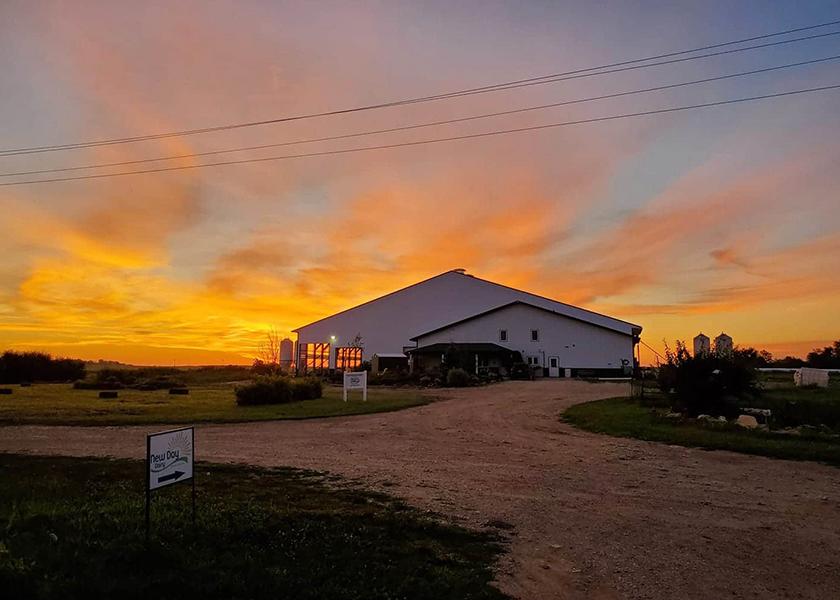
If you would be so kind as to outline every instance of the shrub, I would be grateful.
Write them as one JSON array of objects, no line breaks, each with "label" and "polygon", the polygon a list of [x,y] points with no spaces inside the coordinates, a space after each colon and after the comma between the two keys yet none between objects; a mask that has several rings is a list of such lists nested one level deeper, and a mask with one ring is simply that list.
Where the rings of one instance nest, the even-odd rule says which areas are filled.
[{"label": "shrub", "polygon": [[472,379],[470,375],[463,369],[459,368],[452,368],[447,372],[446,379],[446,383],[448,387],[466,387],[472,384]]},{"label": "shrub", "polygon": [[274,378],[266,377],[262,377],[249,384],[237,387],[235,391],[237,404],[241,406],[245,406],[275,404],[287,403],[292,401],[292,386],[287,378],[278,377]]},{"label": "shrub", "polygon": [[703,414],[733,418],[739,414],[739,402],[758,395],[756,370],[734,357],[707,355],[691,356],[684,343],[678,340],[675,351],[666,348],[667,364],[659,368],[659,388],[669,399],[673,410],[686,413],[691,416]]},{"label": "shrub", "polygon": [[381,385],[390,386],[413,385],[419,385],[421,379],[423,374],[416,371],[411,373],[401,370],[393,370],[387,369],[379,373],[369,373],[368,378],[368,385],[372,386]]},{"label": "shrub", "polygon": [[85,390],[122,390],[125,386],[118,381],[110,380],[112,381],[104,381],[100,382],[94,381],[78,381],[74,382],[73,387],[74,389]]},{"label": "shrub", "polygon": [[425,375],[420,376],[417,384],[421,387],[430,387],[438,384],[438,380],[433,376],[428,374],[423,374]]},{"label": "shrub", "polygon": [[511,366],[509,374],[511,379],[518,380],[528,380],[533,379],[533,375],[529,365],[524,362],[514,362]]},{"label": "shrub", "polygon": [[310,376],[309,377],[299,378],[289,380],[291,387],[292,399],[296,401],[303,400],[317,399],[322,397],[323,393],[323,387],[322,382],[318,377]]},{"label": "shrub", "polygon": [[312,376],[300,378],[278,377],[260,377],[250,384],[242,386],[236,388],[237,404],[242,406],[253,405],[278,404],[304,400],[316,399],[322,397],[323,393],[322,381],[318,378]]}]

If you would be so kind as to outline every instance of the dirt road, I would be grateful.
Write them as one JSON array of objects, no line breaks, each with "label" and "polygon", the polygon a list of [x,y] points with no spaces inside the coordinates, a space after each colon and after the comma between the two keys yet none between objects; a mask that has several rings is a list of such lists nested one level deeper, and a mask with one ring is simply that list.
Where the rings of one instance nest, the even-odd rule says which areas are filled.
[{"label": "dirt road", "polygon": [[[840,596],[840,470],[832,467],[619,439],[582,432],[560,422],[557,416],[570,404],[625,393],[624,384],[545,380],[534,382],[510,382],[491,387],[446,391],[446,400],[402,412],[326,420],[203,426],[195,434],[200,459],[266,465],[286,465],[327,470],[402,497],[417,506],[432,509],[466,525],[480,527],[492,521],[512,524],[510,552],[499,567],[499,586],[516,597],[532,599],[565,598],[835,598]],[[142,457],[145,433],[160,427],[86,428],[24,426],[0,428],[0,451],[46,454]]]}]

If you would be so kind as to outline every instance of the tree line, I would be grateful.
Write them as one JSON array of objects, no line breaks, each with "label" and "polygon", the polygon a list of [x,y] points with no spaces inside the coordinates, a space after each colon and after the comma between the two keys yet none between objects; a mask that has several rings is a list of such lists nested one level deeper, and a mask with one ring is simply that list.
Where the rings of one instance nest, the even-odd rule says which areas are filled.
[{"label": "tree line", "polygon": [[736,347],[733,351],[733,355],[743,363],[755,368],[791,368],[808,367],[826,369],[840,369],[840,339],[831,345],[812,350],[804,360],[798,357],[788,356],[778,359],[774,358],[770,352],[749,347]]},{"label": "tree line", "polygon": [[67,382],[85,378],[85,362],[77,359],[61,358],[53,358],[50,354],[39,352],[24,352],[6,351],[0,357],[0,383],[45,382]]}]

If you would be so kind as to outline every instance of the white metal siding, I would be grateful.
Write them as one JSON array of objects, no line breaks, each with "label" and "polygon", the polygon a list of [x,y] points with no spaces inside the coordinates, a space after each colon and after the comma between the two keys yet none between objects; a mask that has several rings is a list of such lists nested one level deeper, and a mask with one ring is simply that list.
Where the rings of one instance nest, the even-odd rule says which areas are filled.
[{"label": "white metal siding", "polygon": [[[547,367],[549,357],[558,356],[560,368],[622,368],[622,358],[633,364],[633,337],[522,304],[517,304],[419,338],[418,345],[423,346],[439,343],[462,342],[491,342],[521,352],[524,360],[528,356],[540,356],[542,366]],[[531,341],[531,332],[534,328],[539,331],[539,341]],[[500,341],[498,332],[503,329],[507,330],[507,341]]]}]

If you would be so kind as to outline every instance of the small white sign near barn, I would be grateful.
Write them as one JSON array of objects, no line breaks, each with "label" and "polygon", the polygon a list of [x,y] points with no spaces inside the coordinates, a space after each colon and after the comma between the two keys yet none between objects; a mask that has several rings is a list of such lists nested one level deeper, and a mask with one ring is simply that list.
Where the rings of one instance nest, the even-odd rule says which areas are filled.
[{"label": "small white sign near barn", "polygon": [[362,390],[363,397],[363,401],[367,401],[367,371],[360,372],[345,372],[343,378],[343,399],[346,403],[348,399],[348,392],[351,390],[358,389]]}]

